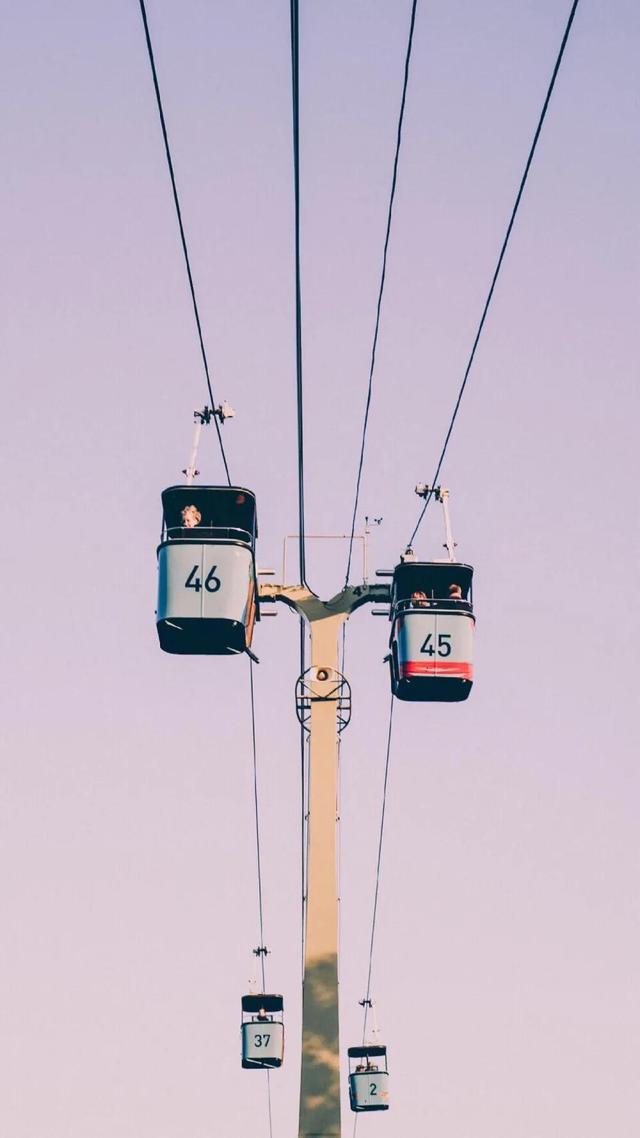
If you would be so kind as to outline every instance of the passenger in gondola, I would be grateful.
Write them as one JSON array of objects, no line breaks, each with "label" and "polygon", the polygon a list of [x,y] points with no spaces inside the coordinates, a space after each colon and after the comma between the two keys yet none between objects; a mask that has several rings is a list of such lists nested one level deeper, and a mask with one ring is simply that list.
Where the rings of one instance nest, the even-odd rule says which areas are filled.
[{"label": "passenger in gondola", "polygon": [[184,507],[181,512],[182,524],[184,528],[192,529],[198,526],[202,519],[201,513],[195,505],[191,504]]},{"label": "passenger in gondola", "polygon": [[473,641],[474,619],[472,603],[473,566],[460,562],[438,560],[430,562],[400,563],[394,568],[390,611],[391,627],[389,660],[393,695],[400,700],[434,702],[460,702],[468,697],[473,681]]}]

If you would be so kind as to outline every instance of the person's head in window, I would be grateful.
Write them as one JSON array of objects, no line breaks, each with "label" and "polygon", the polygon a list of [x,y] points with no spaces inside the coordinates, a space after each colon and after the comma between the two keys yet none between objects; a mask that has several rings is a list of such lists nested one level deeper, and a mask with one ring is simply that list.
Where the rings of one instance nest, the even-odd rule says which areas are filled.
[{"label": "person's head in window", "polygon": [[455,583],[449,584],[448,591],[449,599],[454,600],[462,600],[462,590],[460,585]]},{"label": "person's head in window", "polygon": [[417,605],[421,607],[425,607],[427,602],[427,594],[423,591],[414,591],[411,595],[411,601],[413,605]]},{"label": "person's head in window", "polygon": [[192,504],[183,508],[181,512],[182,525],[186,528],[194,528],[199,525],[202,519],[202,515],[196,506]]}]

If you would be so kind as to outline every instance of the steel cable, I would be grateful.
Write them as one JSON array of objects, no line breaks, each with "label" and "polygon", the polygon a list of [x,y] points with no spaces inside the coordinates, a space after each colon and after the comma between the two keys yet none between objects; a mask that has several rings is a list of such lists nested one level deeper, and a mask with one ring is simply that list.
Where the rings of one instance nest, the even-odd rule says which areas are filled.
[{"label": "steel cable", "polygon": [[258,950],[260,954],[262,981],[262,990],[265,991],[265,960],[262,873],[260,834],[257,762],[256,724],[255,719],[255,697],[253,667],[253,661],[249,659],[251,720],[251,729],[253,764],[254,809],[256,850],[258,898],[260,941]]},{"label": "steel cable", "polygon": [[[258,899],[260,940],[257,950],[260,959],[262,986],[263,994],[266,990],[266,947],[264,943],[264,926],[263,903],[262,872],[259,813],[258,779],[257,770],[257,749],[253,661],[249,659],[252,752],[253,764],[254,811],[256,848]],[[267,1068],[267,1092],[269,1135],[273,1138],[270,1073]]]},{"label": "steel cable", "polygon": [[402,96],[398,120],[391,189],[388,208],[381,274],[379,286],[366,401],[358,468],[345,578],[345,587],[348,583],[351,567],[353,547],[365,451],[374,375],[383,295],[385,286],[388,252],[397,182],[398,166],[408,83],[417,5],[417,0],[413,0],[411,12],[410,26],[405,60]]},{"label": "steel cable", "polygon": [[[299,7],[298,0],[290,0],[290,26],[293,170],[294,180],[294,276],[295,282],[296,390],[298,502],[298,543],[300,584],[306,584],[305,501],[304,478],[304,425],[302,343],[301,258],[300,249],[300,159],[299,136]],[[306,931],[307,873],[308,858],[307,781],[307,744],[305,728],[301,721],[300,728],[301,841],[301,960],[302,978],[304,982],[304,962]],[[303,678],[306,668],[306,624],[302,615],[299,622],[299,674]]]},{"label": "steel cable", "polygon": [[266,1072],[267,1080],[268,1118],[269,1130],[269,1138],[273,1138],[272,1115],[271,1085],[270,1082],[270,1071],[268,1068]]},{"label": "steel cable", "polygon": [[292,77],[292,125],[294,192],[294,225],[295,245],[294,252],[295,274],[296,377],[297,416],[298,492],[299,534],[299,563],[300,583],[306,584],[305,514],[304,503],[304,428],[303,405],[302,336],[301,268],[300,245],[300,164],[299,141],[299,7],[298,0],[290,0],[291,73]]},{"label": "steel cable", "polygon": [[[362,1038],[362,1046],[366,1046],[366,1034],[368,1015],[371,1004],[371,983],[377,920],[384,832],[385,827],[386,809],[393,723],[394,699],[392,694],[390,703],[385,764],[381,815],[378,846],[376,873],[369,951],[366,993],[363,1003],[364,1007]],[[358,1115],[356,1114],[354,1121],[353,1134],[355,1138],[357,1127]]]},{"label": "steel cable", "polygon": [[367,982],[364,1011],[363,1034],[363,1045],[364,1047],[369,1005],[371,997],[371,981],[378,908],[381,866],[385,823],[392,734],[394,703],[394,698],[392,694],[390,704],[383,790],[383,798],[381,814],[376,872],[369,955]]},{"label": "steel cable", "polygon": [[219,422],[215,410],[215,404],[209,367],[196,295],[190,259],[178,193],[157,73],[144,0],[138,0],[144,28],[147,49],[159,115],[171,185],[185,263],[203,366],[221,454],[228,485],[232,485]]},{"label": "steel cable", "polygon": [[470,373],[508,245],[543,125],[578,5],[579,0],[573,0],[572,6],[562,39],[550,82],[525,166],[489,290],[467,364],[439,459],[417,523],[407,545],[412,546],[421,524],[435,489]]}]

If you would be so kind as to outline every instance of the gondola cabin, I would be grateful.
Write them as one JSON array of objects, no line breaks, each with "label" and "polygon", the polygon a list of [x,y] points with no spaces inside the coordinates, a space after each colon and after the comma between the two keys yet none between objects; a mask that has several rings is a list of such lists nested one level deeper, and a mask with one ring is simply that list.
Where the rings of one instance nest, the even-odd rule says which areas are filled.
[{"label": "gondola cabin", "polygon": [[389,1077],[387,1063],[387,1052],[385,1046],[372,1044],[367,1046],[352,1047],[348,1048],[349,1068],[349,1095],[351,1110],[355,1112],[376,1111],[389,1109],[389,1093],[388,1089]]},{"label": "gondola cabin", "polygon": [[472,603],[472,586],[473,570],[470,565],[454,562],[423,562],[406,560],[400,563],[394,571],[391,589],[391,609],[390,664],[393,695],[402,700],[451,702],[464,700],[469,696],[473,681],[473,638],[475,622]]},{"label": "gondola cabin", "polygon": [[266,994],[256,994],[242,996],[242,1067],[246,1069],[268,1069],[282,1066],[284,1048],[283,999],[282,995]]},{"label": "gondola cabin", "polygon": [[169,653],[186,654],[238,654],[250,647],[257,610],[257,586],[255,564],[255,542],[257,535],[256,506],[254,494],[244,488],[192,485],[171,486],[162,493],[163,527],[158,553],[158,584],[157,627],[161,648]]}]

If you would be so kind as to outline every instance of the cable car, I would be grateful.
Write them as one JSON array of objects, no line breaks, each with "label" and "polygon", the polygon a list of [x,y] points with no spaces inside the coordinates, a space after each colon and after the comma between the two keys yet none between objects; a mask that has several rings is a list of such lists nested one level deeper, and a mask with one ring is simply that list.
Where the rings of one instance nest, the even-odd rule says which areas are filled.
[{"label": "cable car", "polygon": [[391,589],[391,604],[390,667],[393,694],[400,700],[453,702],[467,699],[473,683],[473,636],[475,624],[472,602],[473,569],[470,565],[453,561],[418,561],[408,557],[395,567]]},{"label": "cable car", "polygon": [[163,528],[158,553],[159,582],[156,617],[160,646],[165,652],[181,654],[237,654],[250,649],[255,619],[259,619],[255,562],[255,542],[257,535],[256,505],[254,493],[243,488],[186,484],[169,487],[162,492]]},{"label": "cable car", "polygon": [[348,1048],[349,1068],[349,1095],[351,1111],[358,1112],[385,1110],[389,1109],[388,1092],[389,1077],[387,1063],[387,1050],[385,1045],[370,1044],[366,1046],[357,1046]]},{"label": "cable car", "polygon": [[282,1021],[283,1005],[283,996],[274,994],[250,994],[242,997],[242,1067],[246,1069],[268,1069],[280,1067],[283,1061],[284,1045],[284,1026]]}]

